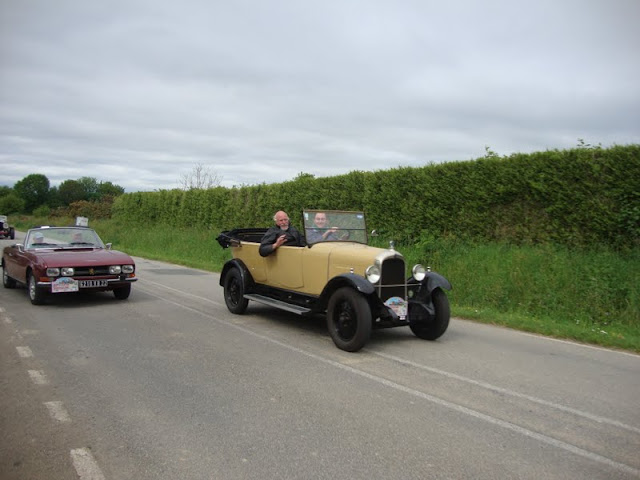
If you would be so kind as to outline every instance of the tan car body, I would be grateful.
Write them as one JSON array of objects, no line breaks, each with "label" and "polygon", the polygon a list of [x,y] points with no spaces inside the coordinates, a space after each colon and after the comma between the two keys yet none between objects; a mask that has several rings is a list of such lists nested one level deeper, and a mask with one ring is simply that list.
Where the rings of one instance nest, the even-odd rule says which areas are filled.
[{"label": "tan car body", "polygon": [[378,256],[388,256],[388,250],[368,246],[356,243],[338,242],[319,243],[309,247],[298,247],[284,246],[279,248],[277,254],[261,257],[258,252],[259,244],[242,242],[239,246],[231,247],[233,257],[243,261],[248,268],[255,282],[311,295],[320,296],[327,284],[327,280],[347,273],[355,273],[364,277],[366,268],[373,263]]},{"label": "tan car body", "polygon": [[[335,344],[343,350],[356,351],[368,341],[371,329],[407,326],[420,338],[434,340],[442,335],[449,324],[449,304],[443,290],[451,289],[449,282],[442,276],[416,265],[408,275],[404,257],[391,246],[387,249],[368,246],[363,212],[327,212],[338,225],[337,229],[342,235],[305,246],[282,246],[266,256],[261,256],[259,250],[261,240],[267,231],[267,228],[239,229],[221,232],[217,240],[223,248],[230,248],[233,258],[224,265],[220,278],[220,285],[224,288],[225,302],[232,313],[243,314],[250,300],[300,314],[326,313],[329,332]],[[312,232],[312,216],[315,211],[304,211],[306,235]]]}]

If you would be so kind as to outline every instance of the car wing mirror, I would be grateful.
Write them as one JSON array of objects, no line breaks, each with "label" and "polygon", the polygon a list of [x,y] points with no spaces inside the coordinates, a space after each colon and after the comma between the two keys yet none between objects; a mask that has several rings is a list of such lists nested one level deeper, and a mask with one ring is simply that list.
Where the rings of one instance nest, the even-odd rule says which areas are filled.
[{"label": "car wing mirror", "polygon": [[110,242],[105,245],[107,250],[111,250],[112,246],[112,243]]}]

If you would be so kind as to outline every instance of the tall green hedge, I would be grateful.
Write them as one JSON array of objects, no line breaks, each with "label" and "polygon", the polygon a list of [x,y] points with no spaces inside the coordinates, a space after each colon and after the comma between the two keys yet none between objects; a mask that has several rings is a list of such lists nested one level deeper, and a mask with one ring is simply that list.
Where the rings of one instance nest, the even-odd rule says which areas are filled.
[{"label": "tall green hedge", "polygon": [[296,225],[301,225],[301,211],[305,208],[365,210],[369,228],[384,231],[399,241],[411,241],[430,236],[443,236],[481,241],[497,240],[518,243],[540,243],[551,242],[569,245],[637,246],[640,241],[640,144],[607,148],[578,148],[561,151],[557,150],[500,157],[493,155],[469,161],[427,165],[422,167],[402,167],[373,172],[354,171],[340,176],[317,178],[308,174],[301,174],[293,180],[277,184],[264,184],[230,188],[218,187],[206,190],[166,190],[125,194],[118,197],[113,207],[113,217],[138,223],[161,222],[170,227],[197,226],[219,229],[270,225],[273,213],[280,209],[286,210]]}]

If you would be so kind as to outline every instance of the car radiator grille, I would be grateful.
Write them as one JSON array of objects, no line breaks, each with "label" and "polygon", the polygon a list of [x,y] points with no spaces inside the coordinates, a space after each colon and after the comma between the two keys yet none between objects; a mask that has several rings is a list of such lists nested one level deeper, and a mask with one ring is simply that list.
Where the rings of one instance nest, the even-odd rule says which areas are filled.
[{"label": "car radiator grille", "polygon": [[98,266],[96,267],[78,267],[74,268],[75,272],[75,276],[100,276],[109,275],[109,266]]},{"label": "car radiator grille", "polygon": [[383,262],[381,270],[381,279],[378,288],[379,297],[383,302],[392,297],[406,298],[405,285],[405,263],[403,258],[390,258]]}]

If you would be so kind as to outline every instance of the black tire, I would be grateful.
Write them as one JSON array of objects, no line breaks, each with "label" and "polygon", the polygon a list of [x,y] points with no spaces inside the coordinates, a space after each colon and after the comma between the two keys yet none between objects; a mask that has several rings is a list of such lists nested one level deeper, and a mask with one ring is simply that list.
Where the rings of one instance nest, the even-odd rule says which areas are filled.
[{"label": "black tire", "polygon": [[28,275],[27,286],[29,297],[33,305],[40,305],[44,303],[47,295],[43,289],[38,287],[36,279],[31,272]]},{"label": "black tire", "polygon": [[116,299],[121,300],[125,300],[130,296],[131,288],[131,284],[128,284],[122,287],[114,288],[113,293]]},{"label": "black tire", "polygon": [[16,286],[16,280],[8,276],[4,264],[2,268],[3,270],[3,286],[6,288],[15,288]]},{"label": "black tire", "polygon": [[365,297],[350,287],[342,287],[334,292],[329,300],[327,312],[327,325],[331,338],[337,347],[348,352],[354,352],[360,350],[369,340],[372,328],[372,315],[370,307]]},{"label": "black tire", "polygon": [[427,340],[434,340],[440,337],[448,328],[450,317],[450,307],[448,299],[446,295],[440,288],[436,288],[431,295],[435,311],[435,315],[433,319],[429,321],[410,324],[411,331],[419,338]]},{"label": "black tire", "polygon": [[10,227],[10,231],[9,236],[11,240],[15,239],[15,231],[14,227]]},{"label": "black tire", "polygon": [[244,286],[242,276],[238,268],[231,268],[227,273],[224,280],[224,298],[228,309],[231,313],[238,314],[243,314],[246,310],[248,305],[248,301],[244,296]]}]

